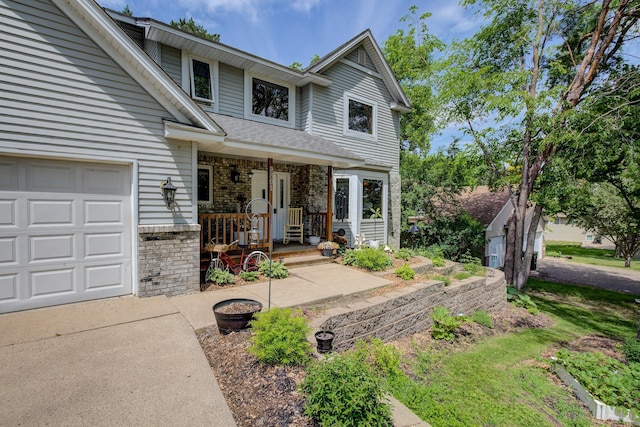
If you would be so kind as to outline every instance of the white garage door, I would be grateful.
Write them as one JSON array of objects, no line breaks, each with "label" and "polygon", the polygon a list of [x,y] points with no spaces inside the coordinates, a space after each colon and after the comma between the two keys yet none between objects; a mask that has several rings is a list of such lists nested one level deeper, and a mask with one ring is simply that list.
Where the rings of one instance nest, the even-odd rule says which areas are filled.
[{"label": "white garage door", "polygon": [[128,294],[132,293],[131,276],[131,172],[128,166],[0,157],[0,313]]}]

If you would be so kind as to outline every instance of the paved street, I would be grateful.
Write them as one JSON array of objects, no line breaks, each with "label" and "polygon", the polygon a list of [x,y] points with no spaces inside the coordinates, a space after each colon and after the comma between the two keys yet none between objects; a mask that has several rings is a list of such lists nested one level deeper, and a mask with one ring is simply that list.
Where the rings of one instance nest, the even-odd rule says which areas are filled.
[{"label": "paved street", "polygon": [[598,288],[633,294],[640,295],[640,272],[627,269],[574,263],[567,260],[558,258],[547,257],[538,261],[537,270],[531,272],[530,277],[534,277],[551,281],[574,284],[581,284]]}]

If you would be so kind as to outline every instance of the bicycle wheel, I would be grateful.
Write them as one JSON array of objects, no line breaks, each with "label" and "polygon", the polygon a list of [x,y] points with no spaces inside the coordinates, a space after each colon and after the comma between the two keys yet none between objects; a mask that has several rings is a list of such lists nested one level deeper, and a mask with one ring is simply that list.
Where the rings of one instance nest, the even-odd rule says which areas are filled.
[{"label": "bicycle wheel", "polygon": [[243,271],[253,271],[258,269],[260,263],[264,261],[268,261],[269,259],[265,253],[261,251],[252,251],[246,258],[243,265]]},{"label": "bicycle wheel", "polygon": [[209,278],[213,271],[217,269],[220,270],[227,270],[227,266],[219,259],[215,258],[213,259],[212,259],[210,264],[205,274],[205,281],[208,282]]}]

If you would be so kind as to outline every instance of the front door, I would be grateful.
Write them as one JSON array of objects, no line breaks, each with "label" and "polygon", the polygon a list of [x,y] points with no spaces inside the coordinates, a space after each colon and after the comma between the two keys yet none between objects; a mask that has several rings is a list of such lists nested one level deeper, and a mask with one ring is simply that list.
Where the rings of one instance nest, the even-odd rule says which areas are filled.
[{"label": "front door", "polygon": [[[273,199],[272,203],[273,207],[273,222],[272,235],[274,240],[282,240],[284,236],[284,225],[287,218],[287,211],[290,201],[290,174],[285,172],[273,172],[273,188]],[[268,199],[267,171],[254,170],[252,177],[252,199],[259,198]],[[268,210],[266,203],[255,202],[251,207],[252,213],[264,213]]]}]

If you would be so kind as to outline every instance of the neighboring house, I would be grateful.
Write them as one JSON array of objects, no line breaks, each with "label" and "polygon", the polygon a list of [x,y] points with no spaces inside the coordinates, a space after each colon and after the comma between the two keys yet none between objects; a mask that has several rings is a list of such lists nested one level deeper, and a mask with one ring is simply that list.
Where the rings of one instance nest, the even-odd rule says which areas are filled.
[{"label": "neighboring house", "polygon": [[[128,294],[144,296],[190,292],[199,288],[201,254],[210,239],[228,243],[235,238],[246,244],[249,225],[245,209],[252,198],[270,199],[273,208],[273,226],[268,226],[267,204],[251,203],[251,211],[260,217],[261,242],[281,239],[287,207],[304,207],[307,236],[312,228],[329,237],[331,232],[343,228],[350,243],[358,233],[399,247],[400,220],[399,119],[410,107],[370,31],[365,31],[300,72],[233,48],[189,34],[149,18],[140,19],[101,9],[93,0],[0,0],[3,34],[0,45],[0,313]],[[175,204],[166,205],[160,190],[169,177],[177,188]],[[376,223],[370,219],[370,209],[379,207],[384,217]]]},{"label": "neighboring house", "polygon": [[[513,205],[510,199],[508,189],[500,192],[491,192],[488,186],[480,186],[475,189],[463,192],[461,198],[463,207],[472,217],[481,222],[485,229],[485,254],[484,264],[493,268],[500,268],[504,267],[506,236],[506,225],[514,210]],[[544,257],[544,221],[541,217],[537,228],[534,246],[534,250],[538,259]],[[524,225],[528,229],[531,219],[529,214]],[[526,237],[524,244],[526,246]]]},{"label": "neighboring house", "polygon": [[595,233],[586,231],[584,229],[572,224],[568,217],[562,213],[558,213],[547,218],[547,240],[553,241],[579,243],[582,245],[603,245],[608,247],[615,246],[613,242],[606,238],[603,238]]}]

